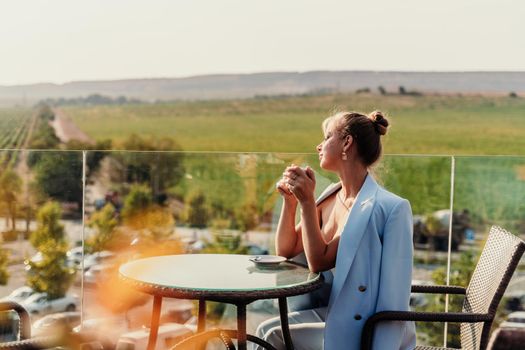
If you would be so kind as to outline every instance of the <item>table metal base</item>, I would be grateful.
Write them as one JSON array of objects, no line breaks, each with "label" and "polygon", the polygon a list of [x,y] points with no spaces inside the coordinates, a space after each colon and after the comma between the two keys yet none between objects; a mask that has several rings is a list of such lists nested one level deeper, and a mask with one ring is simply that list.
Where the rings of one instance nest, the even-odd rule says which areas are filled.
[{"label": "table metal base", "polygon": [[[258,342],[257,340],[261,341],[260,345],[267,347],[268,349],[272,349],[273,347],[261,339],[254,336],[248,336],[246,329],[246,306],[252,301],[238,302],[240,301],[233,302],[230,300],[226,302],[236,305],[237,309],[237,331],[227,330],[216,330],[205,332],[206,318],[206,301],[200,298],[199,303],[199,307],[197,333],[195,340],[200,343],[203,339],[197,339],[201,333],[209,333],[210,337],[222,337],[224,335],[237,338],[238,350],[247,350],[247,340]],[[151,319],[149,340],[147,350],[154,350],[155,348],[158,332],[162,302],[162,296],[154,296],[153,310]],[[294,349],[289,327],[287,301],[286,297],[282,297],[278,299],[279,301],[279,307],[282,332],[286,349],[290,350]],[[194,337],[191,337],[181,343],[186,343]]]},{"label": "table metal base", "polygon": [[279,301],[279,307],[281,323],[281,326],[283,337],[285,344],[287,350],[293,350],[294,348],[293,343],[290,332],[288,316],[287,299],[284,297],[278,299]]},{"label": "table metal base", "polygon": [[160,318],[160,314],[162,303],[162,296],[154,296],[153,309],[150,326],[150,332],[147,349],[150,350],[154,350],[155,348],[158,332]]},{"label": "table metal base", "polygon": [[202,299],[199,300],[198,320],[197,329],[197,333],[201,333],[205,330],[206,320],[206,301]]}]

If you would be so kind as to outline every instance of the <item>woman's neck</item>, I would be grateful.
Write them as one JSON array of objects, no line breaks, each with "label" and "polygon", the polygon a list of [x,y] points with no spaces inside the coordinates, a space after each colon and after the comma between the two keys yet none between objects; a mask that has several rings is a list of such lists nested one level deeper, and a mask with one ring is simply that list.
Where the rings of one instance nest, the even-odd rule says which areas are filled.
[{"label": "woman's neck", "polygon": [[368,169],[364,166],[360,164],[353,164],[355,165],[347,166],[343,167],[339,173],[339,177],[342,184],[343,194],[345,199],[351,198],[355,198],[359,192],[365,180],[368,173]]}]

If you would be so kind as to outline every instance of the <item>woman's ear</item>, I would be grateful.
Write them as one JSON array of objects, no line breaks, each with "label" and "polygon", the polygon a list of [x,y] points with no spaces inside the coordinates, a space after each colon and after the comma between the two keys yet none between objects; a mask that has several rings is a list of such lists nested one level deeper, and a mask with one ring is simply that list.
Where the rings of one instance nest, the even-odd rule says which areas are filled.
[{"label": "woman's ear", "polygon": [[351,135],[347,135],[345,138],[344,144],[343,145],[343,149],[345,152],[349,151],[351,146],[352,146],[353,142],[353,137]]}]

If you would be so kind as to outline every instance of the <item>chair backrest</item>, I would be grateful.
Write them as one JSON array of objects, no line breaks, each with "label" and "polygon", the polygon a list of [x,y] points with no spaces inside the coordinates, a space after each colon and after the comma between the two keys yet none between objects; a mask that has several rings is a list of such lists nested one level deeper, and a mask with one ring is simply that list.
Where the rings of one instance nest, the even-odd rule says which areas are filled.
[{"label": "chair backrest", "polygon": [[461,341],[462,349],[474,350],[483,349],[487,347],[491,325],[496,313],[498,305],[525,249],[525,242],[516,236],[497,226],[493,226],[490,231],[487,240],[466,291],[463,307],[463,312],[488,314],[492,317],[489,322],[479,323],[461,323]]}]

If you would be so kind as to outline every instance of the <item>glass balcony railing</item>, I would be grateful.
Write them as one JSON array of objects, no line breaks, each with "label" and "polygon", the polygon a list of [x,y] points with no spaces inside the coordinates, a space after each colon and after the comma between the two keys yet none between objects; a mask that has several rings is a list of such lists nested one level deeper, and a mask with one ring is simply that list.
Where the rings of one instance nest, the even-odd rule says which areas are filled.
[{"label": "glass balcony railing", "polygon": [[[0,297],[21,301],[31,314],[34,333],[45,332],[50,322],[43,322],[45,315],[60,315],[69,329],[82,324],[84,329],[101,330],[103,340],[114,345],[122,335],[149,325],[153,298],[120,286],[118,278],[118,265],[141,256],[209,252],[221,253],[274,254],[274,234],[282,202],[274,187],[287,164],[308,165],[315,169],[318,194],[337,177],[319,168],[317,154],[93,151],[32,151],[2,150],[0,154],[0,230],[2,237],[0,248]],[[385,188],[410,200],[414,216],[414,283],[467,284],[490,226],[497,224],[517,234],[525,233],[525,157],[405,156],[387,154],[373,172]],[[525,270],[522,263],[515,275],[500,306],[500,316],[525,307]],[[194,302],[165,298],[161,318],[162,322],[191,323],[196,311]],[[454,297],[449,300],[414,294],[410,303],[415,310],[453,311],[462,306]],[[252,333],[262,320],[277,314],[275,302],[265,300],[252,303],[248,309],[248,331]],[[417,324],[419,344],[443,345],[445,333],[443,326]],[[209,307],[210,322],[229,324],[235,320],[235,310],[226,305],[210,303]],[[17,321],[5,316],[0,321],[0,339],[9,341]],[[457,331],[450,324],[446,332],[449,346],[458,346]]]}]

